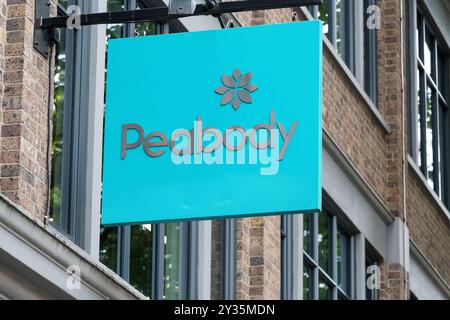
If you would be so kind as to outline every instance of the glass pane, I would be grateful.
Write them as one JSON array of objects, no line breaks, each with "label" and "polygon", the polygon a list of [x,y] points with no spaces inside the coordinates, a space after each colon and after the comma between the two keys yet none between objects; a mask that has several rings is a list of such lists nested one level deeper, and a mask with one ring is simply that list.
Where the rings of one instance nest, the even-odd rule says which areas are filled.
[{"label": "glass pane", "polygon": [[68,0],[58,0],[57,3],[58,1],[58,5],[63,6],[61,7],[67,8],[67,4]]},{"label": "glass pane", "polygon": [[140,226],[132,226],[131,229],[130,252],[130,284],[131,284],[146,296],[150,296],[151,292],[151,285],[153,246],[152,225],[144,225]]},{"label": "glass pane", "polygon": [[343,0],[336,0],[336,48],[338,53],[342,56],[343,56],[344,52],[344,46],[343,42],[344,34],[344,5]]},{"label": "glass pane", "polygon": [[319,264],[322,269],[329,274],[331,273],[331,261],[330,257],[331,253],[330,247],[330,242],[331,238],[329,233],[330,229],[330,217],[325,213],[320,213],[319,216],[318,244],[319,246]]},{"label": "glass pane", "polygon": [[151,22],[139,22],[141,23],[136,23],[135,28],[135,36],[141,36],[154,35],[156,32],[155,24]]},{"label": "glass pane", "polygon": [[327,35],[328,37],[330,36],[329,29],[330,28],[329,23],[329,7],[330,5],[329,0],[324,0],[322,5],[319,6],[318,11],[318,19],[322,21],[323,23],[323,33]]},{"label": "glass pane", "polygon": [[224,298],[223,287],[222,283],[223,281],[223,253],[222,249],[223,245],[223,236],[222,229],[224,221],[222,220],[215,220],[211,222],[211,282],[211,300],[220,300]]},{"label": "glass pane", "polygon": [[417,15],[417,31],[416,38],[417,44],[418,56],[423,63],[424,60],[424,42],[425,42],[423,38],[423,18],[419,12]]},{"label": "glass pane", "polygon": [[108,12],[115,11],[120,11],[124,9],[124,0],[107,0],[107,10]]},{"label": "glass pane", "polygon": [[314,214],[305,214],[303,217],[303,241],[304,251],[308,253],[311,257],[313,257],[312,248],[312,229]]},{"label": "glass pane", "polygon": [[[107,38],[110,39],[121,38],[122,36],[123,28],[123,24],[108,24],[107,27]],[[107,3],[107,11],[110,12],[115,11],[119,11],[124,9],[123,0],[108,0]]]},{"label": "glass pane", "polygon": [[338,278],[337,281],[338,285],[345,293],[349,294],[350,283],[349,285],[350,279],[350,238],[342,230],[338,230],[337,235],[337,274]]},{"label": "glass pane", "polygon": [[[139,36],[154,35],[156,32],[155,24],[152,22],[139,22],[135,24],[135,36]],[[138,2],[137,7],[137,9],[141,9],[141,7]]]},{"label": "glass pane", "polygon": [[421,83],[423,75],[422,71],[417,70],[417,77],[416,81],[417,89],[417,144],[419,153],[417,158],[418,162],[418,166],[421,167],[422,165],[422,159],[421,155],[423,151],[421,145],[422,137],[421,112],[422,100]]},{"label": "glass pane", "polygon": [[445,204],[446,190],[446,144],[449,138],[447,137],[445,132],[446,128],[446,108],[441,100],[438,109],[440,110],[439,117],[439,150],[438,155],[439,165],[439,173],[438,180],[440,188],[439,189],[439,197]]},{"label": "glass pane", "polygon": [[433,40],[429,32],[426,32],[426,38],[424,50],[424,59],[425,69],[427,73],[427,74],[432,75],[432,62],[433,44]]},{"label": "glass pane", "polygon": [[49,220],[55,225],[60,226],[61,222],[61,214],[62,192],[61,188],[62,168],[63,134],[64,106],[64,98],[66,58],[66,53],[65,49],[66,45],[66,33],[64,29],[61,29],[61,40],[57,47],[55,55],[56,59],[54,79],[54,97],[52,113],[53,130],[52,145],[51,144],[52,160],[51,191],[50,205]]},{"label": "glass pane", "polygon": [[164,299],[174,300],[179,298],[179,278],[180,274],[179,270],[180,260],[180,223],[171,223],[165,225],[165,233],[164,242],[165,246],[164,265]]},{"label": "glass pane", "polygon": [[312,278],[313,278],[312,274],[312,270],[305,262],[303,270],[303,300],[311,300],[313,299],[312,294]]},{"label": "glass pane", "polygon": [[118,254],[118,227],[110,227],[106,228],[102,227],[100,231],[100,245],[99,258],[100,262],[101,262],[112,270],[117,272]]},{"label": "glass pane", "polygon": [[433,108],[432,103],[434,94],[431,88],[427,87],[426,106],[426,136],[427,158],[427,179],[430,186],[434,189],[434,174],[435,168],[434,164],[433,133]]},{"label": "glass pane", "polygon": [[332,300],[332,289],[326,283],[326,282],[321,279],[320,278],[319,287],[319,300]]}]

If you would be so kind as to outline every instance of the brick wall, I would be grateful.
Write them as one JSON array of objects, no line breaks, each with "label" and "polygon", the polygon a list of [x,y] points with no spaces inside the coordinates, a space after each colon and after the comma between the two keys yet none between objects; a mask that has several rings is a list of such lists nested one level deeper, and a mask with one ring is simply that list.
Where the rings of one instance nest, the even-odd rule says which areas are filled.
[{"label": "brick wall", "polygon": [[[0,49],[2,53],[3,63],[3,82],[1,108],[1,120],[0,142],[1,146],[0,165],[0,192],[4,195],[40,220],[44,220],[47,192],[46,178],[47,174],[47,130],[48,108],[48,65],[46,59],[33,49],[34,9],[34,0],[8,0],[2,2],[0,23],[1,27]],[[55,12],[55,4],[53,0],[52,8]],[[6,24],[6,35],[2,29]]]},{"label": "brick wall", "polygon": [[410,235],[421,251],[425,253],[427,258],[445,279],[447,283],[450,283],[450,220],[440,208],[422,181],[412,168],[409,168],[407,176],[407,216]]},{"label": "brick wall", "polygon": [[[4,83],[3,79],[5,71],[4,57],[5,53],[6,35],[6,0],[0,0],[0,127],[3,123],[3,109],[1,104],[3,100],[3,93]],[[5,150],[2,143],[1,136],[1,129],[0,132],[0,164],[4,163],[1,161],[3,151]],[[1,179],[0,182],[0,192],[2,192],[2,184]],[[0,167],[0,179],[2,178],[1,165]]]},{"label": "brick wall", "polygon": [[405,300],[409,299],[409,290],[407,286],[405,286],[405,281],[407,284],[408,278],[408,274],[402,266],[398,264],[393,264],[391,265],[385,265],[381,266],[381,281],[380,285],[381,287],[379,297],[382,300]]}]

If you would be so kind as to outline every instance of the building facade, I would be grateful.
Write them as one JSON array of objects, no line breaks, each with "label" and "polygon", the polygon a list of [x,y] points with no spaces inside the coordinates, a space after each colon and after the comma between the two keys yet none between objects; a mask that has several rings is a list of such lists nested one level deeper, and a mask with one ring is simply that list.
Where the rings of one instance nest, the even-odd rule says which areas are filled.
[{"label": "building facade", "polygon": [[[325,0],[321,6],[174,19],[169,21],[104,25],[62,29],[60,41],[45,56],[37,50],[33,35],[35,27],[35,0],[0,0],[0,133],[0,299],[282,299],[303,300],[354,299],[367,300],[449,299],[450,293],[450,1],[444,0]],[[112,227],[100,226],[103,126],[107,47],[107,39],[290,22],[320,18],[323,25],[323,212],[314,214]],[[127,10],[166,6],[166,0],[51,0],[51,15],[71,15],[76,5],[82,13]],[[147,57],[123,57],[127,59],[153,59],[150,51]],[[150,75],[148,85],[157,80],[158,75]]]}]

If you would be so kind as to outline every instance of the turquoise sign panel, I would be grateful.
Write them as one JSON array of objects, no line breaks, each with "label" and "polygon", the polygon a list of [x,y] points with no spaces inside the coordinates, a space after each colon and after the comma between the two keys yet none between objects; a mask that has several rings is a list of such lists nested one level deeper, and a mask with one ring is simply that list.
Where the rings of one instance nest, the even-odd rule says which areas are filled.
[{"label": "turquoise sign panel", "polygon": [[146,223],[311,212],[321,210],[322,92],[322,34],[320,21],[311,21],[220,30],[110,40],[108,46],[107,90],[105,120],[102,207],[102,224],[106,225]]}]

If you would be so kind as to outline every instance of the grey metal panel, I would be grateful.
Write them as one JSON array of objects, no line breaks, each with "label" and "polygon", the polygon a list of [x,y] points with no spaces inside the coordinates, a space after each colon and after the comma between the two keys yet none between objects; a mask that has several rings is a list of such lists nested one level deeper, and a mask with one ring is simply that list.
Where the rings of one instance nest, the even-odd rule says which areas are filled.
[{"label": "grey metal panel", "polygon": [[[87,97],[90,116],[87,125],[87,143],[86,176],[85,187],[86,199],[84,208],[85,216],[85,226],[84,238],[85,250],[91,254],[91,256],[98,259],[99,255],[100,239],[100,223],[101,189],[102,165],[102,153],[98,151],[103,149],[103,121],[104,99],[105,62],[106,44],[104,40],[106,32],[106,26],[99,26],[88,27],[89,35],[89,72],[87,77],[88,89]],[[101,12],[106,11],[106,0],[92,0],[90,10],[92,12]]]}]

